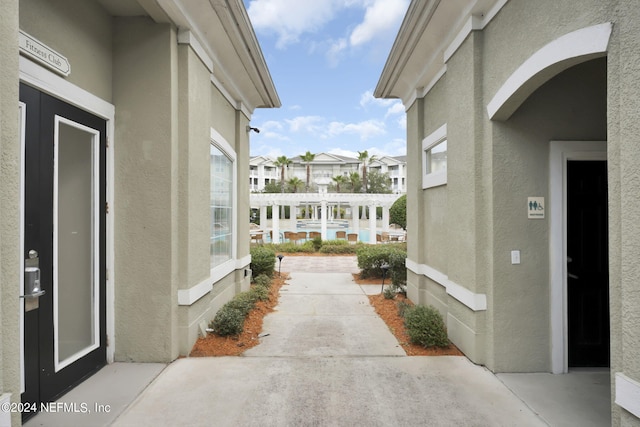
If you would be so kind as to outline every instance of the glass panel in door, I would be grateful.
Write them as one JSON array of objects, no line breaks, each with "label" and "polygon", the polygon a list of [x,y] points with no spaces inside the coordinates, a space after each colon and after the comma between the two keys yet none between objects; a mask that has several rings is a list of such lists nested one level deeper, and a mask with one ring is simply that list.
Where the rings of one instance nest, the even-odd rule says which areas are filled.
[{"label": "glass panel in door", "polygon": [[99,322],[98,315],[99,281],[97,261],[99,255],[98,236],[99,211],[98,162],[99,134],[94,130],[56,115],[54,194],[54,308],[55,333],[54,348],[56,372],[87,354],[99,346]]}]

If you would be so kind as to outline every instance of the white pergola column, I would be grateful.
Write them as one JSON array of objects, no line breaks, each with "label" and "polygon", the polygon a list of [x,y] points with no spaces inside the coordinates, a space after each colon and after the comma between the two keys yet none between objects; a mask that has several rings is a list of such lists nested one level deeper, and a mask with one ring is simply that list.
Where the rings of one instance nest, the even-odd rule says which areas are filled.
[{"label": "white pergola column", "polygon": [[372,244],[376,244],[376,206],[374,205],[369,205],[369,243]]},{"label": "white pergola column", "polygon": [[358,232],[359,228],[359,207],[356,203],[351,205],[352,215],[352,227],[355,231],[353,232]]},{"label": "white pergola column", "polygon": [[272,206],[272,243],[280,243],[279,230],[280,229],[279,222],[279,206],[276,202]]},{"label": "white pergola column", "polygon": [[325,200],[321,201],[321,213],[320,211],[321,219],[321,239],[323,240],[327,240],[327,202],[328,201]]},{"label": "white pergola column", "polygon": [[383,205],[382,210],[382,231],[384,232],[388,232],[389,230],[389,222],[390,218],[389,211],[389,206],[385,205]]},{"label": "white pergola column", "polygon": [[266,227],[267,223],[267,206],[260,206],[260,217],[259,226],[263,229]]},{"label": "white pergola column", "polygon": [[[353,233],[360,234],[360,217],[358,214],[358,205],[351,205],[351,213],[352,211],[351,220],[351,228]],[[357,239],[360,240],[360,238]]]}]

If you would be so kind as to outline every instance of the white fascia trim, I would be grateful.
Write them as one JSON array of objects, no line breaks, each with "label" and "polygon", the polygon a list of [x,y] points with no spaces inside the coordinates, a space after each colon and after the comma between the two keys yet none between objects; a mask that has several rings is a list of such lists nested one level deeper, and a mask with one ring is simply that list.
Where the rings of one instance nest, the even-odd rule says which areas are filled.
[{"label": "white fascia trim", "polygon": [[567,59],[607,52],[608,45],[613,25],[609,22],[577,30],[560,37],[549,43],[536,52],[517,68],[499,89],[487,106],[489,118],[493,119],[505,103],[520,90],[525,83],[544,70]]},{"label": "white fascia trim", "polygon": [[622,408],[639,418],[640,418],[640,383],[628,377],[622,373],[619,372],[615,374],[615,403]]},{"label": "white fascia trim", "polygon": [[485,294],[477,294],[454,282],[448,279],[448,276],[425,264],[419,264],[407,258],[406,261],[406,268],[416,274],[423,275],[445,287],[447,294],[451,296],[469,308],[474,311],[487,311],[487,300]]},{"label": "white fascia trim", "polygon": [[[246,103],[245,102],[236,100],[220,81],[214,73],[211,73],[210,78],[211,82],[220,92],[229,103],[234,108],[241,111],[250,119],[252,115],[253,108]],[[227,81],[231,81],[228,78]]]},{"label": "white fascia trim", "polygon": [[188,30],[180,30],[178,34],[178,44],[185,44],[190,46],[194,52],[206,66],[210,73],[213,73],[214,69],[213,61],[207,53],[202,45],[192,31]]},{"label": "white fascia trim", "polygon": [[451,58],[466,39],[469,34],[474,30],[478,30],[482,29],[482,20],[476,16],[472,15],[468,19],[448,47],[444,50],[444,59],[445,64]]},{"label": "white fascia trim", "polygon": [[436,74],[433,79],[429,83],[429,84],[417,91],[415,91],[415,95],[413,95],[413,101],[407,105],[411,106],[416,97],[421,98],[425,97],[446,73],[447,69],[446,63]]}]

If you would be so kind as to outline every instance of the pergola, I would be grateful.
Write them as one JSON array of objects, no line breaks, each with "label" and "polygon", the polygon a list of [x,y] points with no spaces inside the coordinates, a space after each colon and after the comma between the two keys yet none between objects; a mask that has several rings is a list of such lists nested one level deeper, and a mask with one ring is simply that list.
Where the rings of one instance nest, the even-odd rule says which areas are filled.
[{"label": "pergola", "polygon": [[355,214],[351,218],[351,228],[353,232],[358,233],[360,226],[360,220],[357,213],[360,206],[369,208],[369,243],[375,244],[377,223],[376,212],[376,207],[382,207],[382,231],[389,231],[389,208],[402,194],[337,193],[318,192],[320,193],[251,193],[250,198],[251,207],[260,209],[260,226],[266,225],[267,207],[272,205],[272,236],[274,243],[280,243],[280,215],[278,207],[283,206],[290,206],[290,212],[295,212],[295,206],[313,206],[314,219],[320,219],[321,238],[326,241],[327,235],[328,222],[333,219],[333,206],[349,206]]}]

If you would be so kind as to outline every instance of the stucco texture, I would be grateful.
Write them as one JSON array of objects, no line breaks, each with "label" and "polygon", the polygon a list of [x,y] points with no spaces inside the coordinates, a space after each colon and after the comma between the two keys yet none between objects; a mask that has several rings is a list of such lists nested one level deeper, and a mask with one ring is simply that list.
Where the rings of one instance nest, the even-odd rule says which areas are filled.
[{"label": "stucco texture", "polygon": [[111,102],[112,98],[112,19],[96,1],[56,0],[29,0],[20,2],[20,29],[40,40],[46,40],[47,45],[67,58],[71,66],[71,72],[66,80],[88,91],[102,99]]},{"label": "stucco texture", "polygon": [[115,291],[116,347],[115,359],[120,361],[168,362],[178,356],[176,335],[177,285],[177,166],[177,134],[175,66],[176,34],[168,25],[157,25],[145,18],[117,18],[115,22],[114,53],[114,100],[116,104],[115,188],[115,251],[116,287]]},{"label": "stucco texture", "polygon": [[[20,402],[20,330],[18,314],[21,308],[19,293],[21,260],[20,245],[20,163],[21,149],[19,133],[18,97],[18,49],[15,42],[18,34],[18,5],[16,1],[8,0],[0,0],[0,59],[0,76],[0,153],[0,228],[0,316],[2,323],[0,330],[0,393],[11,393],[11,402]],[[15,412],[12,416],[12,424],[18,425],[20,421],[20,414]]]}]

